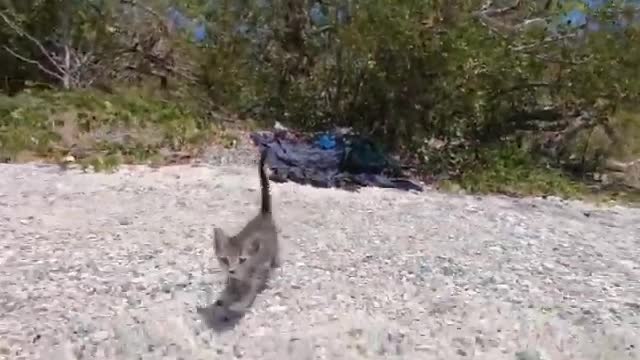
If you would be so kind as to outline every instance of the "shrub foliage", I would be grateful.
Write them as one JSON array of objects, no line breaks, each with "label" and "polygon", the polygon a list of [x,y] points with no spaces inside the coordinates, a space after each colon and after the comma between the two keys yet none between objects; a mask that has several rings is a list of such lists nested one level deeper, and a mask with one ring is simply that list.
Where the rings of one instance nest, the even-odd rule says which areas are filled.
[{"label": "shrub foliage", "polygon": [[[298,128],[316,130],[345,125],[375,138],[431,172],[458,175],[500,162],[491,154],[517,153],[512,158],[526,157],[528,163],[584,174],[602,167],[613,148],[592,144],[592,133],[604,134],[609,144],[625,142],[623,134],[613,126],[619,113],[635,113],[640,83],[635,75],[640,63],[640,43],[635,8],[621,1],[613,1],[598,9],[590,11],[578,1],[549,1],[405,0],[338,0],[317,2],[296,0],[221,0],[214,3],[202,0],[175,1],[171,4],[207,24],[208,36],[204,42],[195,44],[160,21],[169,2],[159,0],[85,2],[39,0],[29,8],[8,7],[2,12],[17,15],[21,26],[43,41],[48,38],[42,28],[94,29],[73,34],[92,34],[91,43],[99,48],[102,58],[111,53],[122,54],[132,43],[126,39],[155,39],[149,47],[140,46],[138,63],[148,61],[146,66],[135,68],[158,68],[158,61],[152,61],[159,37],[168,41],[170,60],[163,56],[160,68],[164,86],[168,78],[183,87],[205,94],[208,102],[267,122],[277,120]],[[38,67],[4,53],[1,58],[11,65],[3,69],[5,79],[44,80]],[[34,44],[0,22],[0,41],[37,58]],[[142,8],[158,29],[151,31],[135,22],[117,20],[123,6]],[[578,8],[588,14],[589,26],[567,26],[562,15]],[[71,26],[60,14],[63,2],[82,13]],[[88,41],[77,35],[71,43],[79,48]],[[95,11],[110,15],[96,22]],[[111,74],[119,74],[117,64],[111,62]],[[116,75],[110,81],[122,81]]]}]

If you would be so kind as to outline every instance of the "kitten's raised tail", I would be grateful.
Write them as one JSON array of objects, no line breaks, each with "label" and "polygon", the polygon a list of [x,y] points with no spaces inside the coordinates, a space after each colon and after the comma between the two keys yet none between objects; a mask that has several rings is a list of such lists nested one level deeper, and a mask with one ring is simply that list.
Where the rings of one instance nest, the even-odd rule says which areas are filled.
[{"label": "kitten's raised tail", "polygon": [[267,153],[268,149],[266,146],[261,152],[259,164],[259,172],[261,188],[261,214],[271,214],[272,209],[271,204],[271,199],[269,187],[269,180],[265,170]]}]

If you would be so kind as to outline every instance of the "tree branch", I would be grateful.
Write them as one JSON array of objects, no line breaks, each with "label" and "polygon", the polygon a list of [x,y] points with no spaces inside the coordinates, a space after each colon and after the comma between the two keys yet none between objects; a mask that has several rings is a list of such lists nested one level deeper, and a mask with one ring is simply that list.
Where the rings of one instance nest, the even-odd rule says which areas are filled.
[{"label": "tree branch", "polygon": [[474,13],[474,14],[480,21],[483,24],[487,27],[492,31],[500,35],[504,36],[504,30],[509,33],[515,32],[513,28],[505,24],[494,19],[493,17],[498,15],[502,15],[508,12],[516,10],[520,5],[520,0],[516,0],[513,5],[501,8],[492,8],[494,1],[488,0],[483,5],[481,10]]},{"label": "tree branch", "polygon": [[545,55],[535,55],[535,57],[541,60],[546,62],[558,64],[574,65],[579,65],[584,64],[586,63],[588,58],[592,58],[592,55],[588,56],[587,59],[578,60],[571,60],[556,58]]},{"label": "tree branch", "polygon": [[124,5],[129,5],[133,7],[138,7],[157,18],[165,28],[166,30],[166,27],[165,18],[162,16],[152,8],[148,6],[139,3],[138,1],[134,0],[120,0],[120,3]]},{"label": "tree branch", "polygon": [[493,4],[493,1],[489,0],[483,6],[481,11],[477,13],[478,15],[490,17],[498,15],[502,15],[506,13],[517,9],[520,5],[520,0],[516,0],[514,4],[501,8],[492,8]]},{"label": "tree branch", "polygon": [[42,44],[42,43],[29,34],[27,33],[14,23],[5,15],[3,11],[0,11],[0,18],[13,30],[19,35],[28,39],[37,46],[42,53],[60,73],[64,74],[65,72],[63,68],[61,68],[59,64],[54,60],[52,56]]},{"label": "tree branch", "polygon": [[27,58],[26,57],[19,54],[5,45],[3,45],[3,48],[13,56],[18,59],[22,61],[30,64],[35,65],[42,71],[47,74],[52,76],[61,81],[63,80],[63,76],[52,71],[43,66],[40,62]]},{"label": "tree branch", "polygon": [[544,87],[549,87],[551,84],[547,82],[534,82],[530,83],[526,83],[515,85],[505,89],[501,89],[497,91],[491,96],[491,100],[494,100],[499,97],[507,94],[513,92],[517,91],[530,89]]},{"label": "tree branch", "polygon": [[568,39],[575,38],[577,35],[577,33],[572,33],[568,34],[555,36],[551,36],[533,44],[519,46],[517,47],[512,47],[512,50],[520,52],[522,51],[526,51],[552,43]]}]

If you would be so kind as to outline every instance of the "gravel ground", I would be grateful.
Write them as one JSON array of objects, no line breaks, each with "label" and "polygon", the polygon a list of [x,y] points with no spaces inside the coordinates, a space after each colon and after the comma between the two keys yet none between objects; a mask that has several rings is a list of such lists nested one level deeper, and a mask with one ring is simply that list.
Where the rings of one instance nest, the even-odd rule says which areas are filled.
[{"label": "gravel ground", "polygon": [[452,195],[429,190],[419,194],[379,189],[364,189],[358,193],[289,184],[273,184],[274,205],[284,247],[283,264],[251,310],[233,329],[221,332],[209,329],[195,310],[212,302],[222,287],[222,277],[214,260],[211,239],[213,224],[233,232],[258,211],[258,181],[254,166],[177,166],[158,169],[127,167],[114,174],[92,174],[34,165],[0,165],[0,359],[421,359],[555,360],[570,359],[640,359],[640,209],[619,207],[601,208],[579,202]]}]

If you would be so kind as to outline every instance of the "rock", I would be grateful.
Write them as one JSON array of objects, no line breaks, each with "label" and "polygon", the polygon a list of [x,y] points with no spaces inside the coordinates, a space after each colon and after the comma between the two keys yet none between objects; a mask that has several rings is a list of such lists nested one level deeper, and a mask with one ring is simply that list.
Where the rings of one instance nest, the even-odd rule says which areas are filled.
[{"label": "rock", "polygon": [[555,268],[554,265],[548,262],[544,262],[543,261],[542,266],[545,270],[551,271]]},{"label": "rock", "polygon": [[526,350],[524,351],[516,352],[515,356],[516,360],[544,360],[539,352],[535,350]]},{"label": "rock", "polygon": [[91,337],[94,342],[99,343],[103,342],[109,338],[110,336],[109,332],[107,331],[102,330],[93,334]]},{"label": "rock", "polygon": [[164,284],[163,284],[161,288],[162,292],[167,293],[171,293],[172,291],[173,286],[170,284],[166,283]]}]

